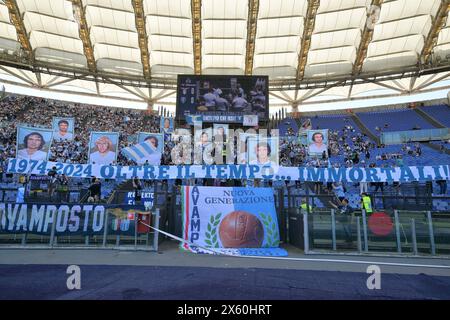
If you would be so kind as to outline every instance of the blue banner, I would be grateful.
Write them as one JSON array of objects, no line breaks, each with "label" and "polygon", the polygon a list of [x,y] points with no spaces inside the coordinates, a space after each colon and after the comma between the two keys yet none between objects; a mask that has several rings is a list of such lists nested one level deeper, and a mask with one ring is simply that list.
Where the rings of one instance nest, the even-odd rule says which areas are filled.
[{"label": "blue banner", "polygon": [[55,235],[65,236],[66,235],[103,235],[105,232],[104,228],[107,227],[107,234],[124,235],[129,235],[131,236],[135,234],[136,214],[150,214],[146,211],[144,206],[95,205],[91,204],[64,205],[46,204],[38,204],[0,203],[0,233],[26,233],[49,236],[53,228],[55,231]]}]

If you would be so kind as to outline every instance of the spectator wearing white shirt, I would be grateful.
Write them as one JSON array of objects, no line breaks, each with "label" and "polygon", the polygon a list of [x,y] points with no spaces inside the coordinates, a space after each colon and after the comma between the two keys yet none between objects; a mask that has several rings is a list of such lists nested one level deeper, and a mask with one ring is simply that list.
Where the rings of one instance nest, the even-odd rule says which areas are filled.
[{"label": "spectator wearing white shirt", "polygon": [[216,104],[216,96],[213,92],[213,89],[209,89],[208,93],[206,93],[203,97],[203,98],[205,101],[205,107],[209,108],[208,109],[208,111],[214,111]]},{"label": "spectator wearing white shirt", "polygon": [[232,102],[233,108],[236,111],[242,111],[248,106],[248,102],[247,100],[243,98],[241,94],[238,95],[238,96],[234,98]]}]

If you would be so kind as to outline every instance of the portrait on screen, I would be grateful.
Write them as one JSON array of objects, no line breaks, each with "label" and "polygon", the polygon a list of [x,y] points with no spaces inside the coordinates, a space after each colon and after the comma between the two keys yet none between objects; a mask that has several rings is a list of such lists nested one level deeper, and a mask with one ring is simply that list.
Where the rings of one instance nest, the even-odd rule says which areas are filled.
[{"label": "portrait on screen", "polygon": [[74,118],[53,117],[52,122],[52,127],[54,132],[53,135],[53,139],[56,141],[64,141],[62,140],[72,141],[74,138]]},{"label": "portrait on screen", "polygon": [[17,128],[17,135],[16,148],[17,152],[16,157],[19,159],[34,160],[41,161],[45,161],[48,159],[48,155],[51,145],[53,132],[51,129],[33,128],[19,125]]},{"label": "portrait on screen", "polygon": [[117,153],[119,138],[119,133],[107,132],[92,132],[90,137],[89,148],[89,164],[105,165],[109,165],[115,162],[117,157]]}]

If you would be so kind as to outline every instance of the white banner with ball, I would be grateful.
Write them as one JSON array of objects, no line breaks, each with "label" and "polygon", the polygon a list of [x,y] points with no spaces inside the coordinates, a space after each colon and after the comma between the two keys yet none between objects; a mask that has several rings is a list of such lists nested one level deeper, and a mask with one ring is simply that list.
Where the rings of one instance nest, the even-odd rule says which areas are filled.
[{"label": "white banner with ball", "polygon": [[[261,255],[282,256],[287,255],[285,250],[278,248],[280,240],[278,222],[275,208],[273,190],[269,188],[228,188],[184,186],[182,191],[183,233],[183,239],[202,247],[219,249],[237,255]],[[208,253],[195,246],[184,243],[181,248],[198,253]]]}]

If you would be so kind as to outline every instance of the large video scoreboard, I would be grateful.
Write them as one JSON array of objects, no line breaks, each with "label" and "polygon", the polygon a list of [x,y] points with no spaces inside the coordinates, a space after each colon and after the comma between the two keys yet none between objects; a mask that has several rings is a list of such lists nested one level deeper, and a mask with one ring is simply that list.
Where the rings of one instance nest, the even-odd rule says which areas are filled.
[{"label": "large video scoreboard", "polygon": [[244,115],[257,115],[259,121],[264,121],[268,120],[269,111],[268,88],[268,76],[234,76],[212,75],[178,75],[178,84],[176,114],[177,118],[185,120],[187,115],[194,116],[202,115],[203,122],[230,123],[243,123]]}]

